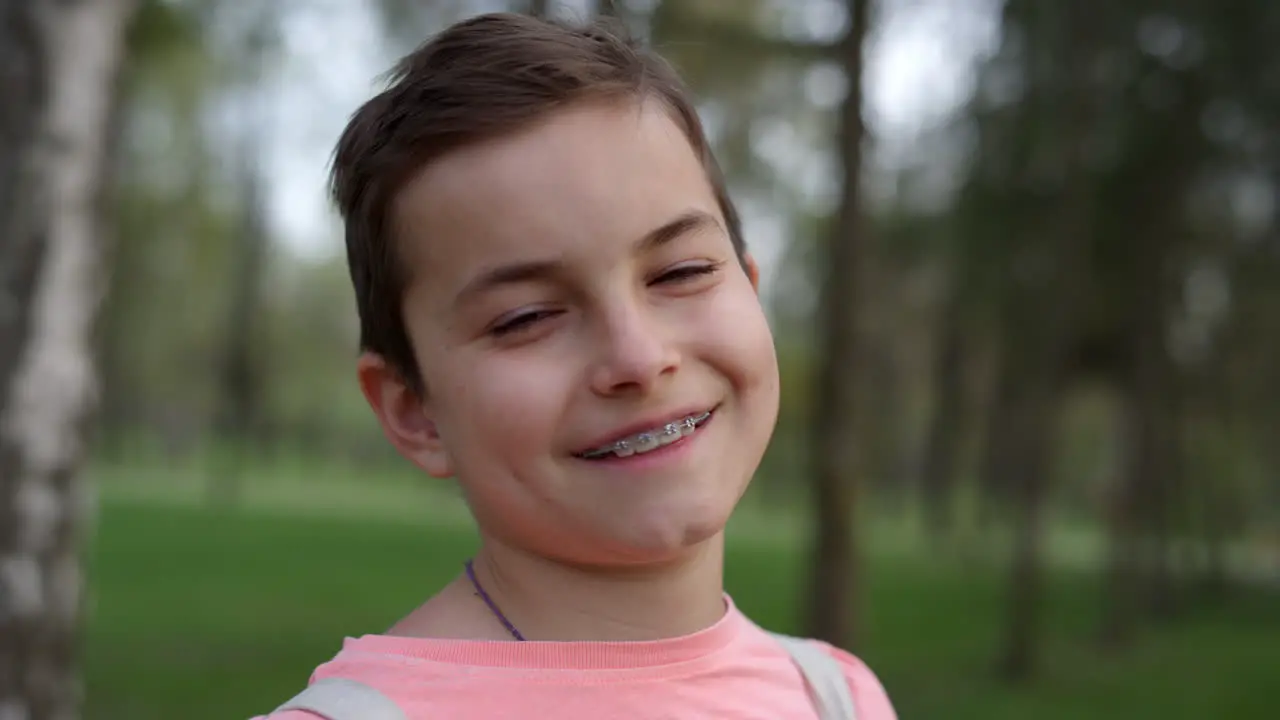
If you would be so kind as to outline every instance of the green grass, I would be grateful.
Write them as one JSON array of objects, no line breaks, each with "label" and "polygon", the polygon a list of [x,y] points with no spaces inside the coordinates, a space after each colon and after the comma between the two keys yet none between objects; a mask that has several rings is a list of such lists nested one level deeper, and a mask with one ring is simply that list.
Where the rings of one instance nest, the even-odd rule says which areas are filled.
[{"label": "green grass", "polygon": [[[312,668],[332,656],[344,636],[380,631],[452,576],[475,543],[462,523],[412,523],[365,514],[354,519],[261,511],[222,514],[187,505],[109,499],[104,505],[90,561],[92,577],[86,656],[88,719],[244,718],[272,707],[304,685]],[[904,718],[999,719],[1109,718],[1273,718],[1275,685],[1280,676],[1280,622],[1276,597],[1238,599],[1229,606],[1203,610],[1145,636],[1123,656],[1103,657],[1088,642],[1094,623],[1097,589],[1087,575],[1055,573],[1048,589],[1046,659],[1043,678],[1027,688],[1012,690],[994,680],[990,660],[1001,625],[1002,592],[997,573],[894,552],[870,558],[866,575],[866,639],[857,652],[879,673]],[[768,628],[794,631],[804,565],[793,544],[733,541],[727,571],[729,589],[743,610]]]}]

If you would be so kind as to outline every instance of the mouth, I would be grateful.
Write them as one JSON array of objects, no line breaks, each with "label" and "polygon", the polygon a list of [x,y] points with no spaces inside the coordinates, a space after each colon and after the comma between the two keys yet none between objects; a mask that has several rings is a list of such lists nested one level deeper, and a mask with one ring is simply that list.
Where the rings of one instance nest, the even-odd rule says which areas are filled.
[{"label": "mouth", "polygon": [[653,428],[642,431],[574,455],[579,458],[589,460],[602,460],[612,458],[625,458],[649,453],[679,442],[697,433],[713,416],[715,408],[705,411],[680,417]]}]

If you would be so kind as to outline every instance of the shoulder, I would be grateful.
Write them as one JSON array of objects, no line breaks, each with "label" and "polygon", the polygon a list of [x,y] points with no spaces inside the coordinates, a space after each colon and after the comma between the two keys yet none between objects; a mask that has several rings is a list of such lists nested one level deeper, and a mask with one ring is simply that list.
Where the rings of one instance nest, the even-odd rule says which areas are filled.
[{"label": "shoulder", "polygon": [[887,692],[876,675],[867,664],[851,653],[820,640],[808,640],[837,661],[843,669],[852,691],[856,705],[863,720],[896,720],[897,716]]},{"label": "shoulder", "polygon": [[[367,644],[366,638],[346,638],[337,654],[314,669],[303,686],[292,689],[289,695],[279,699],[279,706],[291,703],[303,692],[315,693],[317,683],[327,685],[333,681],[352,681],[388,698],[396,691],[404,673],[403,659],[387,653],[371,652],[362,646]],[[275,709],[250,720],[325,720],[323,715],[307,710],[290,708],[286,710]],[[330,690],[322,694],[333,695]]]},{"label": "shoulder", "polygon": [[762,648],[767,644],[773,648],[770,652],[783,653],[783,647],[788,641],[804,643],[832,658],[841,668],[849,686],[860,720],[898,720],[889,696],[880,680],[867,664],[853,654],[824,641],[808,638],[791,636],[765,630],[748,619],[747,622],[756,629],[752,635]]}]

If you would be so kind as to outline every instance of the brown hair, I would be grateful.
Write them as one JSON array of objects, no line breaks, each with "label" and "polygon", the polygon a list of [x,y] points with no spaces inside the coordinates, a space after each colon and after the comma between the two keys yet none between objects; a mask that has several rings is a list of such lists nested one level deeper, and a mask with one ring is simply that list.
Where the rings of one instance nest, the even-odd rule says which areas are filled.
[{"label": "brown hair", "polygon": [[663,102],[684,131],[707,172],[740,260],[745,254],[740,222],[689,95],[678,75],[661,57],[643,48],[609,18],[578,26],[510,13],[481,15],[455,24],[401,60],[390,74],[391,86],[361,106],[348,123],[336,146],[332,170],[332,194],[344,221],[347,258],[360,320],[360,348],[380,355],[415,389],[422,391],[422,381],[403,320],[402,297],[410,278],[397,257],[389,214],[394,196],[418,171],[450,151],[522,129],[552,111],[581,100],[651,96]]}]

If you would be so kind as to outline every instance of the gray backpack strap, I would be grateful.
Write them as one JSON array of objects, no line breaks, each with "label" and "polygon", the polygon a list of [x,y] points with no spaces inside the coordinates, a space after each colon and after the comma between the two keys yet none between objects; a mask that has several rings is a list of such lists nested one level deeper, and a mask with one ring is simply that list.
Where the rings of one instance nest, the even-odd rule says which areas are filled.
[{"label": "gray backpack strap", "polygon": [[856,720],[857,714],[848,680],[841,666],[836,659],[809,640],[773,633],[775,637],[786,650],[794,663],[802,673],[821,720]]},{"label": "gray backpack strap", "polygon": [[334,677],[317,680],[292,699],[274,711],[299,710],[314,713],[328,720],[408,720],[403,711],[383,693],[367,685],[350,679]]}]

